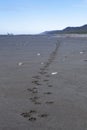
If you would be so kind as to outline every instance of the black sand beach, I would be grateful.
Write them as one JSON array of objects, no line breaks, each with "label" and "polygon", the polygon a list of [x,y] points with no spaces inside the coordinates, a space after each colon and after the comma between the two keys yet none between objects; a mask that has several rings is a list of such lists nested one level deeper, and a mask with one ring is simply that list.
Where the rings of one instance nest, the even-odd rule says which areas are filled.
[{"label": "black sand beach", "polygon": [[0,130],[87,130],[87,37],[80,35],[69,35],[51,36],[47,36],[43,35],[43,36],[38,35],[34,36],[26,36],[20,35],[16,36],[12,35],[13,36],[7,35],[9,36],[0,36]]}]

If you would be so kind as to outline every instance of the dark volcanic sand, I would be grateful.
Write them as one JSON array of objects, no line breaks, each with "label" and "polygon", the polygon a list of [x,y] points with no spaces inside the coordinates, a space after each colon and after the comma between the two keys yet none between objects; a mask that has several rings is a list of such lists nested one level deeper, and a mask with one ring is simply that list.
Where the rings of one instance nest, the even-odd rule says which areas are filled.
[{"label": "dark volcanic sand", "polygon": [[[62,36],[58,37],[48,36],[0,36],[0,130],[87,130],[87,37],[69,36],[62,37]],[[53,75],[50,73],[57,72],[57,74]]]}]

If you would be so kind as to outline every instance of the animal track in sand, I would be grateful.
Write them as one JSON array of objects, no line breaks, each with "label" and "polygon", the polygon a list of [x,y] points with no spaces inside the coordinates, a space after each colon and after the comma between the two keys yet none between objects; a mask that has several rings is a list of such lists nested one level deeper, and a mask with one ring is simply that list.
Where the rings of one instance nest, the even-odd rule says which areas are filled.
[{"label": "animal track in sand", "polygon": [[28,112],[24,112],[26,113],[22,113],[21,115],[26,118],[30,117],[32,115]]},{"label": "animal track in sand", "polygon": [[34,110],[29,111],[31,112],[26,112],[21,114],[24,118],[28,118],[29,121],[36,121],[36,117],[33,117],[32,114],[38,113]]},{"label": "animal track in sand", "polygon": [[[60,43],[59,43],[57,44],[56,45],[56,46],[54,50],[50,55],[47,61],[47,63],[46,61],[42,68],[41,67],[37,75],[32,77],[32,84],[34,84],[36,86],[42,85],[40,82],[43,80],[43,81],[47,83],[43,83],[49,86],[47,87],[53,87],[53,86],[49,84],[49,79],[47,79],[51,76],[48,74],[48,71],[49,67],[54,60],[57,54],[59,46],[60,46]],[[32,122],[37,120],[38,117],[43,118],[45,118],[49,115],[46,113],[40,114],[34,110],[30,110],[29,112],[22,113],[21,115],[26,118],[28,118],[28,120]],[[33,93],[31,98],[30,99],[33,103],[39,105],[43,103],[41,102],[39,102],[40,96],[39,98],[38,88],[34,87],[32,88],[28,88],[27,90]],[[45,103],[50,105],[54,103],[54,101],[46,101]],[[44,92],[44,94],[45,94],[49,95],[53,93],[51,92]],[[45,78],[44,81],[42,78],[42,77]],[[41,81],[39,80],[42,79]]]},{"label": "animal track in sand", "polygon": [[38,73],[42,75],[47,74],[47,72],[41,71]]},{"label": "animal track in sand", "polygon": [[32,83],[37,85],[41,85],[38,80],[33,80]]},{"label": "animal track in sand", "polygon": [[30,110],[29,114],[30,113],[37,113],[36,110]]},{"label": "animal track in sand", "polygon": [[53,85],[48,85],[48,87],[53,87]]},{"label": "animal track in sand", "polygon": [[45,94],[49,95],[53,93],[51,92],[44,92],[44,94]]},{"label": "animal track in sand", "polygon": [[49,81],[49,79],[45,79],[42,81],[47,82]]},{"label": "animal track in sand", "polygon": [[20,114],[25,118],[28,118],[29,121],[36,121],[38,117],[43,118],[49,117],[48,116],[48,114],[46,113],[40,114],[35,110],[29,110],[31,111]]},{"label": "animal track in sand", "polygon": [[36,105],[38,105],[43,104],[39,101],[38,100],[39,98],[41,98],[36,96],[29,99]]},{"label": "animal track in sand", "polygon": [[33,94],[38,93],[38,90],[33,90],[32,92]]},{"label": "animal track in sand", "polygon": [[33,93],[38,93],[38,92],[37,88],[33,87],[35,88],[28,88],[27,90]]},{"label": "animal track in sand", "polygon": [[35,97],[31,97],[30,100],[37,100],[41,97],[36,96]]},{"label": "animal track in sand", "polygon": [[30,110],[29,112],[22,113],[21,115],[26,118],[31,117],[33,113],[34,114],[38,113],[34,110]]},{"label": "animal track in sand", "polygon": [[35,79],[40,79],[40,76],[36,75],[36,76],[31,77]]},{"label": "animal track in sand", "polygon": [[49,104],[53,104],[55,102],[53,101],[47,101],[44,103]]},{"label": "animal track in sand", "polygon": [[48,114],[46,113],[42,114],[40,114],[39,117],[44,118],[48,116]]},{"label": "animal track in sand", "polygon": [[32,121],[36,121],[37,118],[35,117],[31,117],[27,120]]},{"label": "animal track in sand", "polygon": [[45,71],[50,65],[54,60],[57,54],[59,46],[60,46],[60,43],[59,40],[57,44],[56,42],[56,47],[54,51],[51,53],[48,59],[48,61],[47,61],[42,69]]}]

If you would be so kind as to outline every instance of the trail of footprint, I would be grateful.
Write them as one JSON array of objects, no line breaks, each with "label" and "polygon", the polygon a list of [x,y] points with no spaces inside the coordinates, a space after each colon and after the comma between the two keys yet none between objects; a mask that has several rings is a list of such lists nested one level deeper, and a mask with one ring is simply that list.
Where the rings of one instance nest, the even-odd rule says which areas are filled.
[{"label": "trail of footprint", "polygon": [[[38,88],[36,88],[36,86],[38,86],[42,85],[39,80],[43,78],[44,78],[44,74],[46,78],[49,78],[50,76],[47,71],[48,71],[48,69],[51,64],[55,59],[58,51],[59,45],[60,47],[60,42],[58,41],[57,45],[56,43],[56,48],[55,49],[50,55],[47,61],[43,67],[41,69],[40,67],[39,75],[33,76],[32,79],[32,84],[36,85],[35,86],[35,87],[26,89],[30,92],[32,92],[33,96],[31,96],[30,100],[35,104],[41,104],[41,102],[39,102],[40,96],[39,98]],[[37,119],[37,117],[44,118],[48,116],[48,114],[46,113],[38,114],[37,116],[37,112],[34,110],[30,110],[32,111],[26,112],[21,114],[23,117],[28,118],[29,121],[36,121]],[[42,81],[46,82],[46,85],[48,83],[48,87],[54,87],[47,82],[49,82],[49,79],[45,79]],[[52,104],[55,102],[53,101],[47,101],[44,103],[48,104]],[[53,93],[50,92],[45,92],[43,93],[49,95]]]},{"label": "trail of footprint", "polygon": [[56,57],[60,44],[59,40],[57,44],[56,42],[56,47],[54,51],[50,54],[48,61],[46,62],[44,67],[39,70],[43,70],[40,72],[44,72],[48,67],[49,69],[50,64],[53,62]]},{"label": "trail of footprint", "polygon": [[37,120],[37,118],[44,118],[48,117],[48,114],[47,113],[43,113],[39,114],[36,110],[31,110],[28,112],[22,113],[21,115],[25,118],[26,118],[30,121],[32,122]]}]

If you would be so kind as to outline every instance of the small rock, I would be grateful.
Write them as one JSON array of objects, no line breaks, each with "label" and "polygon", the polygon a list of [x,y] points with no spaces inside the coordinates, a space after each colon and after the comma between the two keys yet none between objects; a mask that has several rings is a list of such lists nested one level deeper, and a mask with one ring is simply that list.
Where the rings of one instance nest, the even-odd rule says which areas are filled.
[{"label": "small rock", "polygon": [[53,72],[50,74],[55,75],[59,72]]},{"label": "small rock", "polygon": [[40,56],[40,53],[37,53],[37,56]]},{"label": "small rock", "polygon": [[83,51],[79,53],[81,54],[85,53],[83,52]]},{"label": "small rock", "polygon": [[23,63],[21,62],[19,62],[18,65],[19,66],[23,65]]}]

